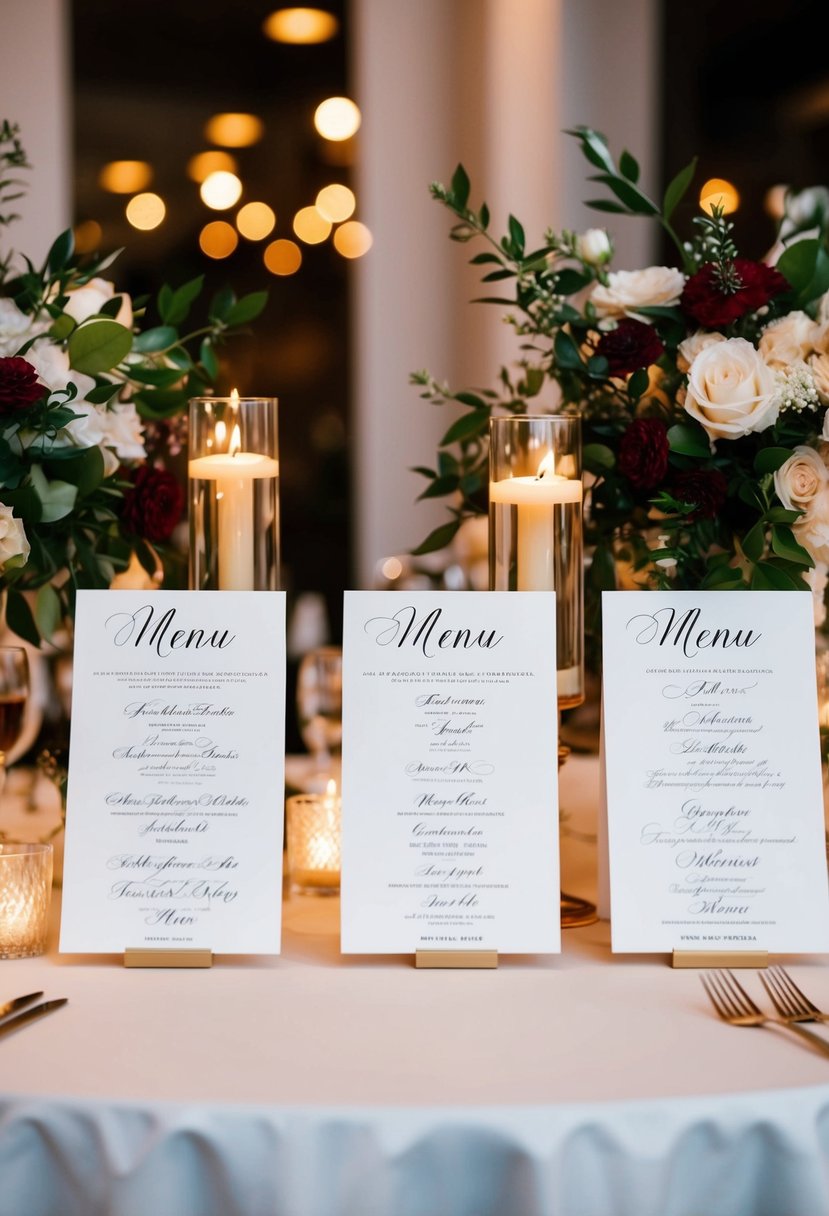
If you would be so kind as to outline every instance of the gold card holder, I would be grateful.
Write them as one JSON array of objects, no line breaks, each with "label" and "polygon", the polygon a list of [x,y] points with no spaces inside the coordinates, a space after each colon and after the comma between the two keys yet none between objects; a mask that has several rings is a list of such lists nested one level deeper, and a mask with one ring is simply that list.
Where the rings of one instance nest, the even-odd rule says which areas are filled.
[{"label": "gold card holder", "polygon": [[128,948],[124,952],[124,967],[129,968],[210,968],[213,964],[213,957],[211,949],[145,948]]},{"label": "gold card holder", "polygon": [[444,969],[495,969],[498,965],[498,950],[416,950],[415,955],[415,968]]},{"label": "gold card holder", "polygon": [[769,956],[767,951],[738,951],[674,950],[672,953],[671,966],[676,969],[711,968],[724,968],[737,969],[741,968],[766,969],[769,964]]}]

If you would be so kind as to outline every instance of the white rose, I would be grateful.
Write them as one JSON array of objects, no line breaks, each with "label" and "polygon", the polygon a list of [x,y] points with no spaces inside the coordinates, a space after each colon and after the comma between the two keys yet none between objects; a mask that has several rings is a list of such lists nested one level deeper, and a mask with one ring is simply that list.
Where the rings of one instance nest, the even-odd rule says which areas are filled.
[{"label": "white rose", "polygon": [[[78,399],[82,400],[95,384],[94,378],[71,369],[68,354],[59,346],[46,339],[38,339],[30,349],[26,357],[38,373],[38,379],[52,391],[66,389],[70,382],[76,386]],[[73,408],[77,402],[72,401]]]},{"label": "white rose", "polygon": [[768,325],[763,331],[759,343],[759,351],[765,362],[772,368],[786,369],[793,363],[804,362],[813,351],[818,328],[806,312],[794,311]]},{"label": "white rose", "polygon": [[[101,278],[93,278],[85,285],[74,288],[68,292],[68,298],[63,310],[78,324],[99,313],[102,306],[116,295],[114,284]],[[115,320],[127,328],[131,328],[133,321],[132,304],[129,296],[119,292],[121,299],[121,305]]]},{"label": "white rose", "polygon": [[46,331],[51,323],[49,319],[44,322],[38,322],[33,318],[22,312],[12,300],[6,297],[0,297],[0,358],[15,355],[20,348],[33,337]]},{"label": "white rose", "polygon": [[798,510],[805,513],[792,525],[796,538],[807,550],[815,561],[829,561],[829,473],[822,455],[814,449],[805,445],[798,445],[790,458],[774,473],[775,492],[783,505],[787,510]]},{"label": "white rose", "polygon": [[699,331],[683,340],[677,347],[677,366],[680,371],[687,372],[697,355],[707,347],[726,340],[724,335],[716,332]]},{"label": "white rose", "polygon": [[104,443],[109,447],[113,448],[120,461],[145,459],[146,451],[143,440],[143,428],[141,420],[132,402],[114,404],[109,410],[101,410],[104,432]]},{"label": "white rose", "polygon": [[[808,365],[812,373],[816,390],[820,401],[824,405],[829,405],[829,353],[820,353],[811,355],[808,361]],[[829,415],[825,415],[823,431],[821,438],[829,441],[829,431],[827,427],[827,419]]]},{"label": "white rose", "polygon": [[764,362],[752,344],[743,338],[732,338],[706,347],[695,358],[689,370],[687,390],[684,405],[686,412],[703,426],[713,447],[715,439],[735,439],[752,432],[765,430],[776,421],[779,409],[774,373]]},{"label": "white rose", "polygon": [[597,285],[590,297],[598,315],[604,317],[621,317],[625,315],[636,316],[636,310],[648,306],[673,306],[678,303],[685,283],[684,275],[677,269],[655,266],[636,271],[619,271],[608,274],[608,286]]},{"label": "white rose", "polygon": [[0,573],[4,570],[8,564],[17,567],[24,565],[28,559],[30,551],[30,545],[22,521],[14,516],[12,507],[0,503]]},{"label": "white rose", "polygon": [[[74,400],[68,405],[77,416],[57,432],[51,443],[51,449],[62,450],[69,448],[86,449],[98,446],[101,450],[104,462],[104,475],[109,476],[117,470],[120,462],[109,446],[105,410],[83,401]],[[48,445],[44,444],[46,454],[48,454]]]},{"label": "white rose", "polygon": [[611,240],[605,229],[591,228],[576,237],[576,251],[579,258],[589,265],[598,266],[605,264],[613,256],[613,248]]}]

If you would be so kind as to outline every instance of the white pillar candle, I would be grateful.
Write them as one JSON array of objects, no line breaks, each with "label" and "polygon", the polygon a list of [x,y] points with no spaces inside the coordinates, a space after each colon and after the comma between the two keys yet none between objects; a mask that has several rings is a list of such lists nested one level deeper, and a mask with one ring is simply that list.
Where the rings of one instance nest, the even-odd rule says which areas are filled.
[{"label": "white pillar candle", "polygon": [[194,458],[189,461],[188,472],[190,478],[214,482],[218,513],[218,583],[221,590],[254,590],[254,480],[278,476],[278,462],[263,454],[238,451],[239,428],[235,425],[229,451]]},{"label": "white pillar candle", "polygon": [[553,456],[551,452],[541,464],[537,475],[506,478],[489,484],[490,502],[517,507],[516,590],[555,590],[554,570],[555,508],[568,504],[581,504],[583,492],[582,480],[562,477],[551,470]]}]

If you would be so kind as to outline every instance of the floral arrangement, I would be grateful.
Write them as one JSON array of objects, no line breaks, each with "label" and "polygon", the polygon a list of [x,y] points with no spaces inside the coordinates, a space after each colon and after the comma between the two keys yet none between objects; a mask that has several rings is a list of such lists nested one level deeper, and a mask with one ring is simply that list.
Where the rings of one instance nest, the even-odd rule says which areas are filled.
[{"label": "floral arrangement", "polygon": [[491,235],[489,209],[469,207],[470,181],[461,164],[448,187],[433,183],[431,194],[455,215],[452,240],[481,240],[486,247],[470,260],[484,272],[484,283],[510,284],[515,294],[484,298],[502,307],[522,346],[514,368],[501,368],[497,388],[456,392],[424,371],[412,375],[425,400],[462,407],[438,446],[436,467],[417,469],[429,482],[421,498],[448,497],[450,517],[414,551],[422,554],[450,546],[465,521],[486,511],[488,418],[501,413],[579,412],[582,417],[586,479],[585,520],[588,637],[599,637],[598,592],[620,586],[687,589],[799,589],[815,593],[817,624],[823,621],[829,550],[829,191],[822,187],[787,195],[775,245],[761,262],[740,255],[722,205],[694,217],[690,236],[682,240],[673,227],[676,210],[693,183],[696,161],[679,171],[657,203],[641,189],[636,158],[624,150],[617,163],[603,134],[583,126],[570,131],[608,195],[587,204],[600,212],[645,217],[660,225],[676,249],[676,265],[614,271],[612,239],[605,229],[545,233],[543,247],[527,252],[523,225],[512,215],[503,239]]},{"label": "floral arrangement", "polygon": [[[118,255],[77,259],[71,229],[57,236],[42,266],[0,249],[0,592],[5,596],[8,627],[35,646],[73,618],[75,593],[80,588],[106,588],[136,557],[151,576],[155,573],[184,508],[184,491],[169,461],[182,450],[188,398],[209,392],[219,373],[217,349],[228,336],[257,317],[267,301],[265,291],[237,298],[229,287],[215,295],[204,325],[181,332],[203,288],[202,276],[175,288],[164,284],[154,301],[131,299],[103,276]],[[0,122],[0,234],[16,217],[8,208],[24,191],[19,172],[29,168],[16,125]],[[158,323],[144,325],[153,305]]]}]

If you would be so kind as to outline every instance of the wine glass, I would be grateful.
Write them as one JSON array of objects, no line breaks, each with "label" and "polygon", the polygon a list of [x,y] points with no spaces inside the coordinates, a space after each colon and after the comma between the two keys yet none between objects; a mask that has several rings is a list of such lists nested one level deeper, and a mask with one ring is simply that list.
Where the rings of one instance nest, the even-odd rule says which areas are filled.
[{"label": "wine glass", "polygon": [[328,781],[341,761],[342,739],[342,650],[340,646],[324,645],[309,650],[300,661],[297,675],[296,702],[299,730],[304,743],[314,761],[314,773],[307,788],[320,784],[321,790],[326,790]]},{"label": "wine glass", "polygon": [[30,681],[28,657],[26,648],[15,646],[0,646],[0,797],[3,792],[6,774],[7,756],[22,734],[25,710],[30,689]]}]

